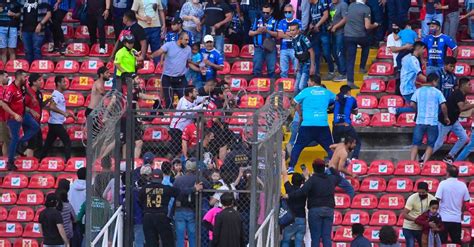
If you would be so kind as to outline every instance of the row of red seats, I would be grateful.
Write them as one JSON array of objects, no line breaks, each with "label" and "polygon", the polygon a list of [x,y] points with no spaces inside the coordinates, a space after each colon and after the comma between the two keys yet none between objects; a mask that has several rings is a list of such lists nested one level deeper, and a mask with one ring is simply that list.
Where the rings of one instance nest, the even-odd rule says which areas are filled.
[{"label": "row of red seats", "polygon": [[4,207],[0,207],[0,221],[24,222],[32,222],[30,221],[38,222],[39,215],[44,209],[44,207],[40,207],[39,209],[34,210],[33,208],[26,206],[14,206],[8,210]]},{"label": "row of red seats", "polygon": [[[394,69],[393,62],[389,62],[377,61],[373,63],[372,63],[369,69],[368,74],[368,75],[373,76],[390,76],[394,75]],[[459,77],[468,76],[474,76],[474,70],[471,69],[471,65],[467,63],[459,62],[455,65],[455,69],[454,71],[455,75]]]},{"label": "row of red seats", "polygon": [[[413,127],[416,125],[415,118],[415,113],[402,113],[397,118],[394,114],[388,113],[381,113],[381,112],[373,114],[372,117],[367,113],[362,112],[360,118],[356,118],[356,115],[351,115],[352,123],[355,127],[365,127],[369,126],[376,127]],[[460,123],[464,128],[470,128],[466,130],[470,133],[470,129],[472,121],[472,118],[459,118]],[[455,143],[456,140],[448,138],[448,142],[454,141]],[[455,136],[451,136],[451,138],[458,138]]]},{"label": "row of red seats", "polygon": [[41,246],[36,239],[21,238],[17,238],[13,241],[15,242],[10,242],[10,240],[8,239],[0,239],[0,246],[7,247],[37,247]]},{"label": "row of red seats", "polygon": [[33,174],[30,178],[24,174],[20,173],[8,173],[3,179],[1,188],[16,189],[30,188],[33,189],[48,189],[57,188],[58,182],[62,179],[66,179],[72,182],[77,179],[77,175],[74,173],[62,173],[57,176],[57,178],[51,174],[47,173],[41,173]]},{"label": "row of red seats", "polygon": [[[19,157],[15,161],[15,165],[18,167],[18,171],[23,172],[31,172],[35,171],[46,172],[59,172],[63,171],[68,172],[75,172],[79,169],[86,166],[86,158],[82,157],[76,157],[70,158],[67,162],[61,157],[48,157],[44,158],[40,163],[37,158],[33,157]],[[0,171],[6,171],[6,167],[7,157],[0,157]]]},{"label": "row of red seats", "polygon": [[[45,201],[45,193],[39,189],[27,189],[21,190],[18,195],[14,190],[8,189],[3,189],[0,195],[0,205],[20,205],[39,206],[43,205]],[[54,191],[49,191],[52,192]]]},{"label": "row of red seats", "polygon": [[25,237],[23,238],[42,238],[42,235],[40,231],[40,225],[39,223],[31,222],[26,224],[24,228],[21,223],[17,222],[0,222],[0,235],[1,237],[10,238]]},{"label": "row of red seats", "polygon": [[[393,94],[381,96],[379,100],[375,95],[370,95],[364,94],[362,95],[357,95],[356,98],[359,110],[360,109],[386,109],[390,107],[400,108],[405,106],[408,102],[404,102],[406,101],[399,95],[393,95]],[[469,102],[474,102],[474,95],[467,95],[465,99]]]},{"label": "row of red seats", "polygon": [[[389,160],[375,160],[368,166],[366,162],[362,160],[352,160],[348,166],[348,170],[357,175],[374,175],[387,176],[391,175],[400,176],[416,176],[420,175],[425,176],[446,176],[446,172],[447,164],[441,161],[429,161],[424,164],[422,169],[417,161],[403,160],[399,161],[395,164]],[[468,161],[457,161],[452,164],[459,168],[459,177],[465,177],[474,175],[474,164]]]}]

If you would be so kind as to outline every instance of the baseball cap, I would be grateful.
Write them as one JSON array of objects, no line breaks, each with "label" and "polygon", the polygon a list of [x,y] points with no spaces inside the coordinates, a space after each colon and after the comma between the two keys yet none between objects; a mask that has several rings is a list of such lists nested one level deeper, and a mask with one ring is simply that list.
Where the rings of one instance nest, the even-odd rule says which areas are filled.
[{"label": "baseball cap", "polygon": [[152,173],[153,178],[156,179],[162,179],[163,177],[163,172],[159,169],[154,169]]},{"label": "baseball cap", "polygon": [[212,35],[205,35],[203,40],[204,42],[205,43],[210,42],[214,42],[214,39]]},{"label": "baseball cap", "polygon": [[155,157],[153,153],[151,152],[146,152],[143,156],[143,160],[145,164],[152,164]]},{"label": "baseball cap", "polygon": [[441,23],[440,22],[436,20],[432,20],[429,24],[430,25],[434,24],[433,25],[441,26]]},{"label": "baseball cap", "polygon": [[151,166],[147,165],[143,165],[140,169],[140,175],[148,175],[152,174],[152,170]]},{"label": "baseball cap", "polygon": [[181,18],[177,17],[175,19],[174,17],[171,23],[172,25],[177,24],[182,24],[183,22],[183,20]]}]

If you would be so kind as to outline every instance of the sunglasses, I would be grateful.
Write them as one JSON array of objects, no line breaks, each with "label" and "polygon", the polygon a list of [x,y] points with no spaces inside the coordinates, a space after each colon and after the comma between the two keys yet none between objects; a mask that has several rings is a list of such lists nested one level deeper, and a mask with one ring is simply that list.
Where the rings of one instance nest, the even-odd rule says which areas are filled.
[{"label": "sunglasses", "polygon": [[268,12],[262,12],[264,16],[265,15],[270,15],[272,13]]},{"label": "sunglasses", "polygon": [[285,11],[284,13],[286,14],[287,13],[292,13],[292,11]]}]

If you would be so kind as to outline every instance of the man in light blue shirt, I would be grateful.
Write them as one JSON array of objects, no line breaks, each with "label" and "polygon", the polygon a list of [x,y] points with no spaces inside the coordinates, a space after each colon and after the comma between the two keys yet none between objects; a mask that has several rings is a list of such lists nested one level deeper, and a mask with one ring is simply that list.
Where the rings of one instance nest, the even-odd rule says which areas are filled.
[{"label": "man in light blue shirt", "polygon": [[446,100],[440,90],[439,91],[436,87],[439,81],[439,76],[434,73],[427,75],[427,82],[423,86],[416,90],[412,97],[411,102],[412,107],[416,109],[417,114],[415,127],[413,137],[413,146],[411,150],[411,160],[416,161],[416,157],[418,153],[418,149],[422,144],[423,135],[426,134],[428,139],[427,142],[427,148],[425,153],[423,162],[428,161],[433,151],[434,146],[438,136],[438,120],[439,108],[441,108],[445,122],[448,124],[450,123],[447,112]]},{"label": "man in light blue shirt", "polygon": [[327,112],[328,106],[334,103],[336,98],[336,95],[322,86],[320,77],[315,75],[311,83],[312,86],[306,88],[297,95],[294,100],[297,104],[296,108],[297,112],[301,118],[301,125],[300,125],[293,149],[292,149],[288,171],[288,173],[293,173],[300,154],[302,150],[313,142],[316,142],[324,148],[330,158],[332,155],[332,150],[328,147],[333,144],[333,140],[328,123],[328,114]]}]

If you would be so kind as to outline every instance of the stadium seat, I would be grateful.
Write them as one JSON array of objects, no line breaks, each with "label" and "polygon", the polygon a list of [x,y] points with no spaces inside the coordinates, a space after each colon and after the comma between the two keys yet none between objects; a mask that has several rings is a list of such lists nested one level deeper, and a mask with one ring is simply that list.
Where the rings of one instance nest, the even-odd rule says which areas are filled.
[{"label": "stadium seat", "polygon": [[[262,67],[262,75],[268,75],[268,72],[267,65],[265,62]],[[275,71],[274,73],[278,75],[279,74],[281,73],[280,67],[278,63],[276,63],[275,66]]]},{"label": "stadium seat", "polygon": [[0,193],[0,205],[14,205],[16,202],[17,204],[17,194],[12,190],[10,190],[2,189]]},{"label": "stadium seat", "polygon": [[170,140],[170,137],[167,129],[162,127],[154,126],[153,127],[149,127],[145,130],[143,135],[143,139],[145,142],[156,141],[161,142],[165,142]]},{"label": "stadium seat", "polygon": [[294,92],[295,84],[295,80],[292,78],[280,78],[276,80],[275,85],[275,91],[279,91],[281,87],[283,91],[284,92],[288,93],[292,93]]},{"label": "stadium seat", "polygon": [[413,127],[416,125],[415,116],[417,114],[413,113],[402,113],[397,117],[397,121],[396,125],[400,127]]},{"label": "stadium seat", "polygon": [[84,25],[80,25],[82,26],[78,26],[75,30],[75,38],[78,39],[89,39],[89,34],[88,27]]},{"label": "stadium seat", "polygon": [[230,88],[232,92],[237,92],[243,90],[247,90],[248,84],[247,80],[244,78],[237,77],[233,77],[229,80],[231,80],[230,84]]},{"label": "stadium seat", "polygon": [[115,66],[113,62],[114,61],[109,61],[106,65],[106,66],[110,71],[114,71],[115,70]]},{"label": "stadium seat", "polygon": [[80,68],[80,66],[78,62],[74,60],[60,60],[56,65],[56,67],[54,73],[69,74],[73,74],[78,72]]},{"label": "stadium seat", "polygon": [[406,160],[402,160],[397,163],[394,173],[394,175],[405,176],[414,176],[419,175],[421,171],[419,163],[416,161]]},{"label": "stadium seat", "polygon": [[403,215],[400,214],[397,221],[397,226],[403,226],[404,220],[404,219]]},{"label": "stadium seat", "polygon": [[89,51],[89,46],[85,43],[69,43],[66,48],[66,51],[65,56],[74,57],[85,57],[89,55],[90,49]]},{"label": "stadium seat", "polygon": [[395,212],[387,210],[379,210],[372,213],[371,219],[369,224],[372,226],[376,226],[395,225],[397,222],[397,216],[395,213]]},{"label": "stadium seat", "polygon": [[359,95],[356,97],[358,108],[361,109],[373,109],[377,108],[378,104],[378,102],[377,98],[373,95]]},{"label": "stadium seat", "polygon": [[0,239],[0,246],[5,247],[11,247],[11,242],[7,239]]},{"label": "stadium seat", "polygon": [[408,193],[413,191],[413,181],[409,178],[400,177],[396,177],[389,180],[386,191],[388,192],[403,193]]},{"label": "stadium seat", "polygon": [[395,94],[396,91],[397,83],[395,79],[389,79],[387,83],[386,89],[385,93]]},{"label": "stadium seat", "polygon": [[360,193],[362,194],[356,194],[354,198],[353,199],[351,206],[352,209],[373,209],[377,208],[378,200],[375,194],[366,194]]},{"label": "stadium seat", "polygon": [[44,211],[45,207],[43,206],[39,206],[41,207],[37,207],[34,219],[33,220],[34,222],[38,222],[39,220],[39,216],[42,211]]},{"label": "stadium seat", "polygon": [[22,171],[27,172],[36,171],[38,168],[39,163],[37,158],[31,157],[18,157],[14,162],[17,167],[18,167],[18,171]]},{"label": "stadium seat", "polygon": [[392,210],[401,209],[405,206],[405,200],[403,195],[397,194],[383,194],[379,201],[378,208],[379,209],[388,209]]},{"label": "stadium seat", "polygon": [[41,246],[36,239],[22,238],[20,238],[15,240],[13,247],[37,247]]},{"label": "stadium seat", "polygon": [[338,209],[344,209],[349,208],[351,204],[351,200],[349,196],[347,194],[343,193],[336,193],[335,196],[335,208]]},{"label": "stadium seat", "polygon": [[374,114],[371,120],[371,124],[369,124],[373,127],[390,127],[395,125],[396,119],[395,121],[395,116],[394,114],[386,113],[377,113],[375,114]]},{"label": "stadium seat", "polygon": [[352,123],[353,126],[356,127],[366,127],[370,125],[370,115],[366,113],[360,113],[362,118],[356,119],[356,115],[354,114],[351,115]]},{"label": "stadium seat", "polygon": [[[471,241],[471,229],[463,228],[461,231],[461,242],[464,243],[470,243]],[[450,239],[449,241],[451,241]]]},{"label": "stadium seat", "polygon": [[336,229],[333,239],[335,241],[347,242],[351,242],[353,239],[351,226],[343,226]]},{"label": "stadium seat", "polygon": [[39,190],[22,190],[18,196],[18,200],[16,203],[16,204],[21,205],[32,205],[30,206],[39,205],[43,205],[44,203],[45,198],[43,192]]},{"label": "stadium seat", "polygon": [[97,71],[99,68],[104,66],[104,63],[100,60],[90,59],[92,60],[86,60],[82,62],[80,68],[79,73],[82,74],[92,74],[97,75]]},{"label": "stadium seat", "polygon": [[43,173],[44,174],[35,174],[31,176],[29,186],[28,184],[28,188],[37,189],[48,189],[53,188],[55,183],[55,179],[51,174],[47,174]]},{"label": "stadium seat", "polygon": [[139,69],[138,69],[137,73],[140,74],[153,74],[155,70],[155,65],[153,61],[154,60],[147,60],[143,61],[143,67]]},{"label": "stadium seat", "polygon": [[86,76],[78,76],[80,77],[75,77],[73,78],[69,88],[69,90],[82,90],[87,91],[91,90],[94,82],[94,79],[90,77]]},{"label": "stadium seat", "polygon": [[105,44],[105,49],[106,53],[104,54],[100,54],[99,52],[100,48],[100,44],[97,44],[97,43],[93,45],[92,46],[90,50],[89,56],[94,57],[110,57],[113,51],[114,47],[114,45],[112,44]]},{"label": "stadium seat", "polygon": [[85,124],[86,122],[85,110],[79,110],[76,115],[77,120],[76,121],[77,124]]},{"label": "stadium seat", "polygon": [[63,158],[57,157],[45,157],[41,162],[40,167],[39,165],[38,171],[49,172],[58,172],[63,171],[65,167],[65,163]]},{"label": "stadium seat", "polygon": [[6,166],[8,158],[6,157],[0,157],[0,171],[7,171],[7,167]]},{"label": "stadium seat", "polygon": [[457,58],[460,60],[470,60],[474,59],[474,46],[458,46],[457,51],[458,49],[458,54]]},{"label": "stadium seat", "polygon": [[253,78],[249,83],[247,90],[251,92],[268,92],[270,91],[271,83],[270,79],[268,78]]},{"label": "stadium seat", "polygon": [[166,161],[166,162],[170,162],[170,160],[166,158],[156,157],[153,161],[153,165],[152,169],[161,169],[161,167],[162,163]]},{"label": "stadium seat", "polygon": [[24,231],[22,235],[24,237],[37,238],[41,238],[42,236],[41,232],[40,231],[40,224],[38,223],[31,222],[27,224],[26,225]]},{"label": "stadium seat", "polygon": [[264,99],[261,95],[255,94],[246,94],[248,95],[244,95],[240,100],[239,108],[259,108],[263,106],[264,104]]},{"label": "stadium seat", "polygon": [[23,59],[16,59],[14,60],[9,60],[6,64],[4,68],[5,71],[9,73],[13,73],[20,69],[25,71],[29,71],[29,64],[27,60]]},{"label": "stadium seat", "polygon": [[82,141],[83,139],[87,139],[87,135],[85,133],[85,129],[81,126],[75,126],[68,128],[68,130],[67,131],[69,136],[71,140],[72,141]]},{"label": "stadium seat", "polygon": [[423,167],[420,175],[425,176],[445,176],[446,174],[446,163],[445,163],[441,161],[427,161],[424,165]]},{"label": "stadium seat", "polygon": [[240,57],[243,58],[248,58],[252,59],[253,58],[254,50],[254,45],[252,44],[248,44],[243,46],[240,52]]},{"label": "stadium seat", "polygon": [[160,63],[159,62],[156,66],[155,70],[155,74],[160,74],[160,76],[163,72],[163,65]]},{"label": "stadium seat", "polygon": [[231,70],[231,65],[226,61],[224,61],[224,66],[223,70],[217,71],[217,74],[220,75],[225,75],[230,74]]},{"label": "stadium seat", "polygon": [[79,169],[83,167],[86,167],[86,158],[82,157],[71,157],[66,164],[65,170],[63,171],[68,172],[75,172]]},{"label": "stadium seat", "polygon": [[0,207],[0,221],[6,221],[8,216],[8,212],[6,208],[4,207]]},{"label": "stadium seat", "polygon": [[363,192],[384,192],[386,189],[386,182],[384,178],[371,176],[363,179],[360,187],[360,191]]},{"label": "stadium seat", "polygon": [[398,95],[385,95],[381,97],[379,101],[378,108],[383,109],[390,107],[397,107],[395,108],[403,107],[404,105],[404,101],[402,97]]},{"label": "stadium seat", "polygon": [[367,227],[365,230],[364,235],[370,242],[375,243],[373,242],[378,243],[379,241],[379,239],[380,227]]},{"label": "stadium seat", "polygon": [[21,224],[16,222],[0,222],[0,237],[13,238],[22,236],[23,228]]},{"label": "stadium seat", "polygon": [[171,122],[171,117],[170,115],[166,115],[166,116],[159,117],[155,117],[152,122],[152,124],[157,125],[164,125],[169,126],[169,125]]},{"label": "stadium seat", "polygon": [[374,62],[370,67],[368,73],[368,75],[373,76],[390,76],[394,74],[394,70],[392,62]]},{"label": "stadium seat", "polygon": [[360,92],[363,93],[380,93],[385,91],[386,89],[385,82],[381,79],[373,78],[369,78],[371,79],[365,79],[361,88],[360,87]]},{"label": "stadium seat", "polygon": [[26,175],[17,173],[9,173],[3,178],[3,182],[2,187],[5,188],[17,189],[26,188],[28,185],[28,178]]},{"label": "stadium seat", "polygon": [[[50,78],[49,76],[45,83],[43,89],[48,90],[55,90],[56,88],[54,80],[55,80],[55,76],[51,76]],[[68,89],[70,84],[70,82],[68,78],[66,77],[64,77],[64,79],[66,83],[66,89]],[[43,95],[44,100],[48,99],[44,96],[47,95],[46,93],[46,91]],[[49,95],[50,96],[51,96],[50,92]]]},{"label": "stadium seat", "polygon": [[29,222],[33,220],[35,215],[34,211],[31,207],[23,206],[16,206],[12,208],[11,208],[9,213],[7,221],[20,222]]},{"label": "stadium seat", "polygon": [[85,101],[84,97],[81,93],[71,92],[67,92],[69,93],[65,93],[64,96],[66,100],[66,106],[69,107],[79,107],[83,106]]},{"label": "stadium seat", "polygon": [[471,223],[472,217],[471,213],[467,212],[463,212],[463,218],[461,222],[462,226],[465,227],[471,227]]},{"label": "stadium seat", "polygon": [[463,177],[466,176],[470,176],[474,174],[474,166],[471,162],[467,161],[456,161],[452,164],[457,167],[458,167],[459,171],[459,176]]},{"label": "stadium seat", "polygon": [[461,124],[464,128],[470,128],[472,124],[472,120],[473,121],[471,117],[468,118],[464,117],[459,117],[459,119],[458,119]]},{"label": "stadium seat", "polygon": [[[67,125],[69,124],[73,124],[75,123],[75,119],[72,117],[67,117],[65,122],[63,123]],[[68,108],[67,112],[73,115],[74,115],[74,111],[73,111],[69,109]]]},{"label": "stadium seat", "polygon": [[421,178],[416,180],[413,190],[415,193],[417,190],[418,184],[421,182],[426,182],[428,185],[428,190],[430,193],[434,193],[436,192],[439,185],[439,180],[435,178],[431,178],[425,177],[426,178]]},{"label": "stadium seat", "polygon": [[[360,183],[358,179],[356,179],[349,177],[344,178],[353,186],[354,191],[359,191],[360,185]],[[342,188],[338,187],[336,187],[336,192],[345,192]]]},{"label": "stadium seat", "polygon": [[455,66],[454,74],[459,77],[468,76],[472,75],[471,74],[471,69],[470,64],[466,63],[458,62]]},{"label": "stadium seat", "polygon": [[393,163],[389,160],[376,160],[372,162],[369,167],[368,174],[373,175],[392,175],[394,171],[394,167]]},{"label": "stadium seat", "polygon": [[365,161],[361,160],[351,160],[347,168],[347,170],[357,175],[364,175],[367,173],[368,167]]},{"label": "stadium seat", "polygon": [[380,59],[393,59],[393,54],[390,48],[389,48],[385,45],[383,45],[379,47],[377,54],[377,58]]},{"label": "stadium seat", "polygon": [[48,42],[50,43],[44,43],[41,48],[41,52],[43,57],[59,57],[61,54],[59,52],[55,52],[54,49],[54,43],[52,42]]},{"label": "stadium seat", "polygon": [[249,61],[240,61],[236,60],[232,65],[231,72],[230,72],[231,74],[240,75],[251,75],[253,72],[253,62]]},{"label": "stadium seat", "polygon": [[[149,100],[139,99],[138,102],[139,108],[152,108],[155,102],[154,100]],[[149,93],[149,95],[152,95],[156,97],[160,98],[160,94],[158,93]]]},{"label": "stadium seat", "polygon": [[54,186],[54,188],[58,188],[59,181],[63,179],[69,180],[68,181],[72,184],[76,179],[77,181],[77,175],[74,173],[62,173],[57,176],[56,182]]},{"label": "stadium seat", "polygon": [[48,123],[48,122],[50,115],[48,110],[43,109],[42,111],[41,120],[41,124],[45,124]]},{"label": "stadium seat", "polygon": [[239,46],[235,44],[224,44],[224,56],[227,58],[233,58],[238,57],[240,53]]},{"label": "stadium seat", "polygon": [[33,61],[29,69],[29,72],[32,73],[51,73],[53,72],[55,67],[53,61],[49,60],[37,60]]},{"label": "stadium seat", "polygon": [[75,38],[74,37],[74,28],[72,26],[68,25],[62,25],[61,28],[63,32],[64,36],[64,37],[66,40],[71,39]]},{"label": "stadium seat", "polygon": [[348,225],[350,226],[356,223],[359,223],[364,225],[368,225],[369,223],[370,218],[368,213],[367,211],[359,210],[348,210],[344,215],[343,222],[342,220],[342,225]]},{"label": "stadium seat", "polygon": [[152,77],[148,79],[146,83],[145,90],[150,91],[160,91],[161,89],[161,78],[159,77]]},{"label": "stadium seat", "polygon": [[229,125],[249,125],[252,123],[253,117],[252,119],[253,113],[251,112],[233,112],[229,122]]},{"label": "stadium seat", "polygon": [[3,70],[4,69],[4,65],[3,61],[0,61],[0,69]]}]

